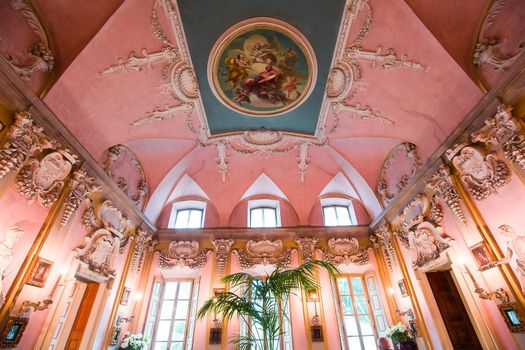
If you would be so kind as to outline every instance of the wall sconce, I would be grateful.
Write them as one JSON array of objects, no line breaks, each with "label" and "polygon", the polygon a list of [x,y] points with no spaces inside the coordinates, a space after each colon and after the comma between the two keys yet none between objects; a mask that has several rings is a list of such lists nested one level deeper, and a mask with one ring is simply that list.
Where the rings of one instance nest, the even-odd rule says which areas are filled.
[{"label": "wall sconce", "polygon": [[53,303],[53,299],[56,292],[59,286],[64,286],[67,281],[60,283],[61,279],[67,272],[67,268],[63,267],[62,268],[59,275],[48,297],[41,301],[35,302],[28,300],[24,301],[20,308],[19,315],[28,315],[32,313],[32,312],[41,311],[48,309]]},{"label": "wall sconce", "polygon": [[317,290],[313,290],[306,293],[307,298],[307,302],[311,302],[314,303],[314,307],[315,313],[311,320],[311,338],[312,342],[323,342],[323,335],[322,328],[319,315],[318,316],[317,304],[319,301],[319,294]]},{"label": "wall sconce", "polygon": [[395,298],[394,296],[394,292],[393,288],[389,287],[387,291],[390,296],[391,297],[394,304],[395,313],[400,316],[405,317],[409,320],[411,321],[415,320],[415,316],[412,310],[413,309],[409,309],[404,311],[400,311]]},{"label": "wall sconce", "polygon": [[[210,329],[209,342],[209,344],[221,344],[222,342],[222,323],[221,321],[217,319],[217,314],[218,313],[214,312],[214,318],[212,321],[212,325]],[[216,303],[218,301],[218,297],[222,294],[226,292],[224,288],[216,288],[214,289],[213,290],[213,303]]]},{"label": "wall sconce", "polygon": [[130,323],[134,322],[135,318],[135,317],[134,313],[133,315],[126,317],[122,317],[119,315],[116,321],[115,327],[114,328],[114,332],[111,341],[111,346],[116,346],[118,341],[119,336],[121,331],[122,324],[126,323]]},{"label": "wall sconce", "polygon": [[498,288],[493,291],[488,291],[481,287],[477,281],[476,281],[474,276],[468,266],[464,258],[461,259],[461,261],[466,271],[469,276],[475,287],[474,292],[477,293],[480,298],[486,300],[493,300],[498,302],[501,304],[508,304],[510,301],[510,297],[508,293],[502,288]]}]

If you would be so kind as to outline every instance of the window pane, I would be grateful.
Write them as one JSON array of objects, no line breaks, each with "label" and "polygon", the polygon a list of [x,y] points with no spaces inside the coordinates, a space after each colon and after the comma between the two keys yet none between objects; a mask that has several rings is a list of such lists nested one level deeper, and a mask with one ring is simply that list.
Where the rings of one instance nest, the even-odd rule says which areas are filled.
[{"label": "window pane", "polygon": [[180,282],[179,292],[178,297],[179,301],[181,299],[189,299],[190,295],[191,287],[192,282]]},{"label": "window pane", "polygon": [[352,283],[352,287],[354,294],[364,294],[364,290],[361,278],[359,277],[352,277],[351,279]]},{"label": "window pane", "polygon": [[350,315],[354,314],[354,310],[351,296],[342,296],[341,298],[342,310],[344,315]]},{"label": "window pane", "polygon": [[162,343],[156,342],[155,346],[155,350],[166,350],[168,349],[167,344],[166,342]]},{"label": "window pane", "polygon": [[336,211],[339,225],[351,225],[352,223],[350,219],[348,207],[346,207],[338,206],[337,208],[336,206]]},{"label": "window pane", "polygon": [[357,312],[360,314],[368,314],[368,308],[365,296],[356,296],[355,298],[357,306]]},{"label": "window pane", "polygon": [[350,290],[347,278],[346,277],[342,277],[337,279],[338,287],[340,295],[350,295]]},{"label": "window pane", "polygon": [[178,210],[176,216],[175,228],[187,228],[188,221],[189,217],[189,210]]},{"label": "window pane", "polygon": [[349,337],[348,339],[349,349],[354,350],[361,350],[362,348],[361,343],[359,337]]},{"label": "window pane", "polygon": [[174,321],[173,324],[172,340],[175,341],[183,341],[185,333],[186,322],[185,320],[183,321]]},{"label": "window pane", "polygon": [[271,208],[264,208],[263,211],[264,227],[277,227],[276,216],[276,210]]},{"label": "window pane", "polygon": [[167,341],[169,337],[169,333],[171,321],[167,320],[165,321],[159,321],[156,338],[157,341]]},{"label": "window pane", "polygon": [[374,336],[364,336],[363,339],[365,350],[375,350],[377,349],[376,342]]},{"label": "window pane", "polygon": [[172,343],[171,348],[170,346],[170,350],[183,350],[183,344],[182,342],[178,342],[176,343]]},{"label": "window pane", "polygon": [[172,318],[174,302],[174,301],[171,300],[169,301],[164,300],[161,307],[160,319],[170,319]]},{"label": "window pane", "polygon": [[373,331],[372,326],[370,319],[371,318],[367,315],[360,315],[359,318],[360,326],[362,335],[373,335]]},{"label": "window pane", "polygon": [[356,321],[355,316],[344,316],[344,322],[347,335],[351,336],[356,335],[358,336],[359,334]]},{"label": "window pane", "polygon": [[175,319],[183,319],[185,320],[187,318],[189,305],[189,301],[178,301],[176,308],[175,315]]},{"label": "window pane", "polygon": [[165,289],[163,299],[175,299],[177,286],[178,283],[176,282],[167,282],[165,286]]},{"label": "window pane", "polygon": [[337,226],[338,222],[335,210],[336,209],[332,206],[328,207],[323,207],[324,221],[325,225],[328,226]]},{"label": "window pane", "polygon": [[250,210],[250,226],[253,227],[263,227],[263,219],[262,208],[256,208]]},{"label": "window pane", "polygon": [[190,215],[188,223],[187,228],[200,228],[202,223],[202,213],[204,213],[200,210],[190,210]]}]

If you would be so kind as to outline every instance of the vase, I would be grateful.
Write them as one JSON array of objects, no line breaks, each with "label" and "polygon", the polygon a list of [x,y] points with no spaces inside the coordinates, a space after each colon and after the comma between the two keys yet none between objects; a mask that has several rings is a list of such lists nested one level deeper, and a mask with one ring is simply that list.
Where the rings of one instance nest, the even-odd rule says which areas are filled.
[{"label": "vase", "polygon": [[417,343],[413,340],[407,340],[409,341],[394,342],[394,348],[397,350],[418,350],[418,348]]}]

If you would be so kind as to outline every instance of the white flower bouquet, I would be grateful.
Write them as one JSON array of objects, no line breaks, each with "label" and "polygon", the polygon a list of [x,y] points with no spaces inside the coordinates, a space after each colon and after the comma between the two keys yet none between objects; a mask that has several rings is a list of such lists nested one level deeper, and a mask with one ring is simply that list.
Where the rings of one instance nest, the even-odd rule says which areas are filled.
[{"label": "white flower bouquet", "polygon": [[412,332],[406,328],[404,324],[400,322],[390,327],[386,330],[385,335],[393,341],[398,343],[412,340]]},{"label": "white flower bouquet", "polygon": [[119,349],[140,350],[144,349],[145,345],[147,344],[147,340],[143,337],[143,335],[139,333],[137,334],[131,334],[130,332],[126,332]]}]

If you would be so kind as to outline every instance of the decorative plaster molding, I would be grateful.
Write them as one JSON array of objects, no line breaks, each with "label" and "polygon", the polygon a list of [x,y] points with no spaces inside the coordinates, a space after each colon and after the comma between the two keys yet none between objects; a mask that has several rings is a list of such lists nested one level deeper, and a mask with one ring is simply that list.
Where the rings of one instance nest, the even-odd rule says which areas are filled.
[{"label": "decorative plaster molding", "polygon": [[78,259],[86,265],[89,271],[82,273],[88,276],[93,276],[97,280],[105,280],[115,278],[114,261],[122,242],[134,228],[129,220],[115,207],[111,201],[105,200],[96,206],[94,202],[90,199],[90,205],[84,213],[82,221],[83,226],[93,231],[86,239],[83,247],[74,249]]},{"label": "decorative plaster molding", "polygon": [[199,249],[199,243],[196,241],[171,241],[167,251],[161,251],[159,264],[162,269],[171,269],[179,267],[188,267],[192,269],[200,269],[206,265],[208,250],[204,249]]},{"label": "decorative plaster molding", "polygon": [[453,149],[449,149],[446,153],[448,158],[452,160],[452,163],[459,173],[460,178],[466,189],[476,200],[480,201],[486,199],[489,195],[493,194],[510,182],[511,176],[510,170],[505,163],[497,158],[495,154],[491,153],[485,154],[480,148],[469,146],[461,145]]},{"label": "decorative plaster molding", "polygon": [[[386,207],[414,176],[419,168],[421,162],[417,153],[417,148],[415,144],[407,142],[404,142],[394,147],[389,153],[385,161],[384,162],[381,170],[379,182],[377,188],[378,193],[381,197],[384,206]],[[395,192],[390,192],[388,188],[391,188],[388,183],[387,174],[391,166],[396,163],[397,159],[401,154],[412,161],[412,165],[408,174],[404,174],[395,186]]]},{"label": "decorative plaster molding", "polygon": [[180,55],[172,46],[166,46],[161,51],[148,54],[146,49],[142,49],[142,57],[138,57],[134,51],[131,52],[126,60],[122,58],[117,59],[117,64],[112,65],[101,72],[101,74],[106,75],[123,72],[128,72],[131,70],[138,72],[142,72],[144,65],[151,69],[153,68],[155,64],[161,64],[170,65],[180,60]]},{"label": "decorative plaster molding", "polygon": [[78,209],[82,201],[86,200],[88,194],[94,192],[100,192],[100,187],[96,183],[94,178],[88,176],[87,172],[82,167],[73,172],[71,179],[69,180],[67,190],[69,191],[64,204],[64,210],[59,226],[63,227],[67,224],[72,216]]},{"label": "decorative plaster molding", "polygon": [[241,249],[233,250],[238,254],[240,263],[242,269],[248,269],[258,265],[275,265],[279,264],[285,268],[290,266],[291,262],[291,254],[293,250],[292,248],[283,249],[283,245],[281,240],[278,239],[273,241],[265,240],[255,241],[250,239],[246,244],[246,251]]},{"label": "decorative plaster molding", "polygon": [[390,232],[386,226],[380,226],[371,233],[369,237],[374,246],[382,249],[388,267],[390,271],[393,271],[393,268],[397,263],[395,252],[392,244]]},{"label": "decorative plaster molding", "polygon": [[60,150],[49,153],[40,160],[36,158],[30,158],[21,168],[16,177],[14,184],[19,193],[30,199],[31,201],[36,200],[39,204],[45,208],[51,207],[58,199],[66,182],[66,179],[72,170],[74,164],[78,162],[78,157],[67,150]]},{"label": "decorative plaster molding", "polygon": [[382,115],[381,113],[372,111],[372,109],[368,106],[362,107],[360,103],[356,103],[356,105],[348,105],[342,102],[334,102],[331,106],[332,110],[337,114],[348,112],[353,116],[360,118],[362,120],[373,120],[390,125],[394,125],[395,123],[394,121]]},{"label": "decorative plaster molding", "polygon": [[5,299],[3,292],[3,281],[6,276],[6,272],[15,254],[14,247],[15,243],[26,233],[24,231],[15,226],[12,226],[7,229],[5,233],[5,237],[0,243],[0,306],[4,305]]},{"label": "decorative plaster molding", "polygon": [[382,47],[377,47],[375,51],[364,50],[360,47],[352,46],[345,49],[343,59],[352,62],[368,62],[372,68],[379,66],[383,69],[397,68],[399,69],[405,67],[415,69],[423,69],[424,67],[417,62],[408,60],[406,55],[397,56],[392,48],[386,50],[386,53],[382,54]]},{"label": "decorative plaster molding", "polygon": [[506,70],[517,61],[520,56],[525,50],[525,43],[520,43],[517,50],[514,54],[502,54],[500,51],[500,46],[505,40],[495,35],[490,35],[487,33],[502,9],[505,5],[505,0],[495,0],[492,4],[482,24],[475,50],[473,54],[473,62],[476,66],[480,66],[484,64],[488,64],[494,67],[495,70]]},{"label": "decorative plaster molding", "polygon": [[148,251],[153,251],[154,246],[159,242],[151,236],[147,231],[141,228],[138,228],[136,238],[135,236],[136,242],[135,247],[132,256],[130,266],[131,271],[138,274],[141,270],[145,256]]},{"label": "decorative plaster molding", "polygon": [[441,165],[436,173],[427,180],[427,185],[436,192],[436,195],[443,199],[446,204],[463,224],[467,224],[467,221],[461,206],[462,201],[456,189],[449,167],[445,165]]},{"label": "decorative plaster molding", "polygon": [[350,264],[365,265],[369,263],[368,247],[360,247],[358,240],[352,237],[353,238],[332,238],[327,241],[328,248],[320,248],[324,256],[324,260],[337,265],[344,264]]},{"label": "decorative plaster molding", "polygon": [[[137,156],[126,146],[118,144],[109,148],[105,153],[106,154],[106,158],[104,162],[104,170],[109,176],[119,187],[133,202],[141,211],[145,205],[148,195],[148,185],[146,179],[144,170]],[[115,170],[119,163],[125,157],[128,159],[132,167],[136,171],[136,175],[138,179],[137,183],[134,189],[131,189],[126,178],[117,176],[115,174]]]},{"label": "decorative plaster molding", "polygon": [[490,118],[485,121],[485,126],[479,130],[471,134],[471,138],[472,142],[482,142],[486,144],[493,144],[502,150],[508,160],[512,162],[521,169],[525,171],[525,137],[521,131],[518,120],[512,114],[512,107],[505,105],[500,105],[494,117]]},{"label": "decorative plaster molding", "polygon": [[224,276],[225,270],[230,252],[231,248],[235,241],[231,239],[219,239],[211,241],[214,247],[216,266],[217,264],[217,273],[219,277]]},{"label": "decorative plaster molding", "polygon": [[311,238],[307,237],[301,238],[299,237],[294,240],[298,244],[302,259],[303,262],[307,262],[310,261],[314,259],[315,247],[317,243],[318,239],[316,238]]},{"label": "decorative plaster molding", "polygon": [[398,217],[398,228],[395,233],[397,237],[403,245],[411,251],[413,267],[421,267],[439,258],[440,254],[449,247],[449,243],[452,239],[443,231],[443,218],[442,207],[436,201],[434,196],[429,198],[426,194],[420,194],[408,205]]},{"label": "decorative plaster molding", "polygon": [[181,111],[188,115],[192,113],[194,109],[194,103],[182,103],[176,106],[170,106],[166,105],[163,110],[160,107],[156,107],[154,111],[148,112],[142,117],[130,123],[130,126],[139,126],[157,121],[168,119],[173,117],[176,113]]},{"label": "decorative plaster molding", "polygon": [[48,39],[44,29],[28,0],[10,0],[12,8],[22,14],[33,31],[38,36],[40,41],[30,46],[28,52],[31,57],[29,62],[23,62],[9,54],[7,56],[9,63],[16,73],[24,80],[31,80],[33,73],[40,71],[50,72],[53,70],[54,62],[54,57],[49,45]]},{"label": "decorative plaster molding", "polygon": [[0,149],[0,181],[8,174],[19,169],[28,158],[38,152],[49,149],[53,149],[58,146],[55,141],[48,138],[43,132],[43,128],[39,127],[34,124],[33,120],[28,112],[20,112],[15,115],[14,122],[7,135],[7,140]]}]

